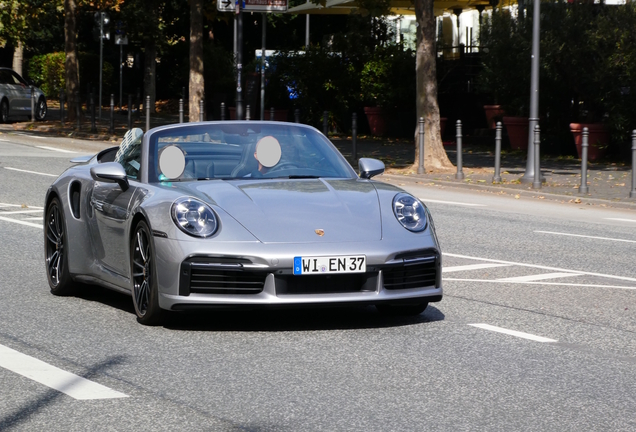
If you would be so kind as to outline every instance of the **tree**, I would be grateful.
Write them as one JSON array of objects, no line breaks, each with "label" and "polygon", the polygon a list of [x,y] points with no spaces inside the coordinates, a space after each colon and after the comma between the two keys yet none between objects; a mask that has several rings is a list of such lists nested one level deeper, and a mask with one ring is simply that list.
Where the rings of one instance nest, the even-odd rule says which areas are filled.
[{"label": "tree", "polygon": [[[443,147],[440,128],[440,115],[437,97],[436,59],[435,33],[436,25],[433,7],[433,0],[415,0],[415,11],[417,26],[416,73],[416,95],[417,101],[416,106],[417,118],[424,117],[425,121],[425,167],[436,169],[450,169],[452,165]],[[418,127],[415,133],[415,166],[419,165]]]},{"label": "tree", "polygon": [[199,101],[204,99],[204,84],[203,41],[203,7],[202,0],[191,0],[190,23],[190,54],[189,97],[189,121],[198,121],[200,112]]}]

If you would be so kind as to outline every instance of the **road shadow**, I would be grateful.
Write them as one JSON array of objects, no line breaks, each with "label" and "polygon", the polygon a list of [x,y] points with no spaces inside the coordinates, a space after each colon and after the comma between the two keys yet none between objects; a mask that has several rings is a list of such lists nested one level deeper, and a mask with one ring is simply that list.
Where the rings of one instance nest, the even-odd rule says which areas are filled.
[{"label": "road shadow", "polygon": [[75,297],[91,302],[95,302],[103,304],[107,306],[112,307],[131,314],[135,317],[134,305],[133,307],[132,298],[128,295],[96,285],[81,284],[75,295]]},{"label": "road shadow", "polygon": [[[65,394],[57,390],[49,389],[40,396],[29,401],[12,412],[0,417],[0,431],[10,430],[10,428],[21,429],[20,425],[28,421],[30,417],[36,414],[44,408],[54,403],[58,398],[67,397]],[[109,358],[88,368],[87,373],[80,375],[84,378],[90,380],[99,375],[103,375],[105,371],[112,367],[120,364],[125,361],[125,357],[117,355]]]}]

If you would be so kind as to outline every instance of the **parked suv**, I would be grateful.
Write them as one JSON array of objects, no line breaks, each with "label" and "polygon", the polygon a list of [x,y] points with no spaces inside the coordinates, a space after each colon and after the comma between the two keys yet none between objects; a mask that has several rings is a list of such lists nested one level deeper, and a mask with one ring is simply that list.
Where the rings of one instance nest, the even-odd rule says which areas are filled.
[{"label": "parked suv", "polygon": [[[11,69],[7,68],[0,68],[0,121],[4,123],[8,122],[10,116],[31,116],[31,85],[19,75]],[[40,121],[46,119],[47,109],[46,97],[43,92],[39,89],[34,87],[35,111],[35,119]]]}]

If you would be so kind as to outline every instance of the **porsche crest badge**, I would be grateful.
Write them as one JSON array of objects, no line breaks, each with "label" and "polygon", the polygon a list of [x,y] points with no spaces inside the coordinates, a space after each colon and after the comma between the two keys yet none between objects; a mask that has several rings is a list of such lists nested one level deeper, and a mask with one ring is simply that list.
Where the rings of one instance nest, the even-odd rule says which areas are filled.
[{"label": "porsche crest badge", "polygon": [[315,233],[319,236],[324,236],[324,230],[322,229],[315,229]]}]

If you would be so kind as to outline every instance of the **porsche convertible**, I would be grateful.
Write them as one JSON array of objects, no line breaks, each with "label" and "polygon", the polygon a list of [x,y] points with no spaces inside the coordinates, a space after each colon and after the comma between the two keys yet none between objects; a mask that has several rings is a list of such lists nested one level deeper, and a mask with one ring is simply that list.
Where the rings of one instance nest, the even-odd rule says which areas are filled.
[{"label": "porsche convertible", "polygon": [[384,164],[377,159],[360,158],[358,174],[324,135],[310,126],[279,122],[232,121],[179,124],[154,128],[144,133],[139,128],[128,131],[119,146],[106,149],[93,156],[80,157],[50,186],[45,196],[44,245],[46,271],[52,294],[69,295],[95,284],[131,295],[138,322],[148,325],[160,324],[168,312],[210,308],[247,308],[293,306],[374,305],[380,312],[390,314],[420,314],[430,303],[442,300],[441,253],[430,212],[419,199],[397,187],[371,179],[384,172]]}]

